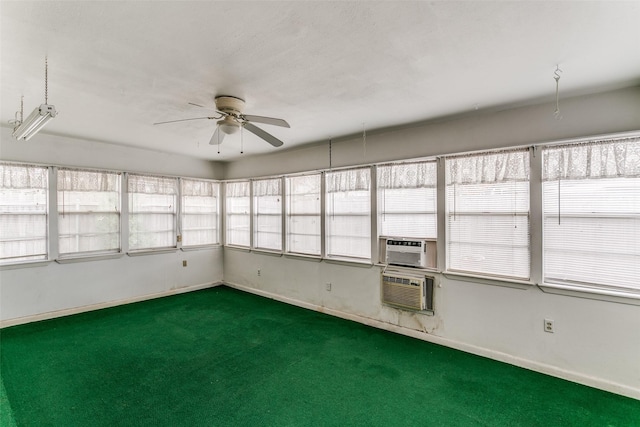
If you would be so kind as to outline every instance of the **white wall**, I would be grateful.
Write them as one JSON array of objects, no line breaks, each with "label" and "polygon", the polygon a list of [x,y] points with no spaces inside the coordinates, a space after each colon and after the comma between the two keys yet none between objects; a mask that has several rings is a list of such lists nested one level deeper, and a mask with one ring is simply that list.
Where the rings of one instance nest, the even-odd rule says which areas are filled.
[{"label": "white wall", "polygon": [[[211,248],[204,250],[174,252],[131,257],[125,255],[116,259],[60,264],[53,262],[43,266],[35,267],[0,269],[0,326],[66,314],[193,289],[218,283],[222,280],[223,248]],[[50,165],[95,168],[213,179],[223,177],[224,165],[199,159],[104,143],[49,135],[41,133],[27,142],[20,142],[11,138],[11,129],[1,128],[0,159],[7,161],[33,162]],[[182,260],[187,260],[187,267],[182,266]]]},{"label": "white wall", "polygon": [[[249,291],[421,338],[640,399],[640,306],[629,304],[546,293],[536,286],[508,287],[436,274],[435,316],[407,313],[380,304],[380,267],[349,266],[285,256],[281,257],[225,248],[224,279],[226,283]],[[636,130],[640,130],[640,87],[563,100],[561,122],[553,119],[554,104],[516,108],[367,135],[365,157],[361,138],[340,141],[333,146],[333,166],[341,166],[544,142],[562,139]],[[320,145],[245,159],[229,164],[226,178],[259,176],[326,168],[328,164],[328,146]],[[543,331],[544,318],[554,319],[556,332],[552,334]],[[332,282],[331,292],[326,290],[326,282]]]}]

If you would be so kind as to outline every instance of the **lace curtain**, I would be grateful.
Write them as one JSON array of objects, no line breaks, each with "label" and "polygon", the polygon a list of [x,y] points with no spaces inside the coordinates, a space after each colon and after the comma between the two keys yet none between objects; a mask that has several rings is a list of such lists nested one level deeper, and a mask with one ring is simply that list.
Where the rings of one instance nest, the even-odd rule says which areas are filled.
[{"label": "lace curtain", "polygon": [[182,179],[182,196],[214,197],[217,197],[217,193],[218,183],[209,181],[205,181]]},{"label": "lace curtain", "polygon": [[46,189],[48,181],[48,169],[44,167],[29,165],[22,165],[2,164],[0,167],[0,188],[7,189]]},{"label": "lace curtain", "polygon": [[88,171],[65,169],[58,170],[57,187],[58,191],[82,191],[105,192],[117,192],[119,188],[119,173]]},{"label": "lace curtain", "polygon": [[275,179],[269,179],[253,181],[254,189],[254,197],[271,196],[279,196],[282,194],[281,189],[281,179],[277,178]]},{"label": "lace curtain", "polygon": [[128,189],[129,193],[156,194],[173,195],[177,194],[177,178],[171,178],[137,175],[131,174],[128,178]]},{"label": "lace curtain", "polygon": [[544,147],[543,168],[543,180],[548,181],[562,179],[591,179],[595,178],[636,177],[640,176],[640,137],[622,139],[593,141],[587,143],[548,147]]},{"label": "lace curtain", "polygon": [[250,193],[249,181],[243,181],[241,182],[228,182],[225,184],[226,192],[226,197],[232,197],[236,198],[245,197],[249,197]]},{"label": "lace curtain", "polygon": [[513,181],[529,181],[529,156],[528,149],[515,150],[476,154],[447,158],[446,184],[466,184],[497,183]]},{"label": "lace curtain", "polygon": [[352,169],[333,172],[328,172],[326,176],[327,182],[327,193],[354,191],[367,191],[370,187],[370,168],[361,168],[359,169]]},{"label": "lace curtain", "polygon": [[437,166],[435,161],[403,164],[387,165],[379,166],[377,170],[378,178],[378,189],[394,189],[405,188],[409,189],[435,187],[437,177],[436,168]]}]

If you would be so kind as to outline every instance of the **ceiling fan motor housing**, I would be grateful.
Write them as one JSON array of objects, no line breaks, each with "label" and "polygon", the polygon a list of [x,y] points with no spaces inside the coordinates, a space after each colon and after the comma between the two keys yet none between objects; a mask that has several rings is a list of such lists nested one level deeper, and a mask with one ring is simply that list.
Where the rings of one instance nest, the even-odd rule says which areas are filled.
[{"label": "ceiling fan motor housing", "polygon": [[216,107],[219,111],[230,114],[237,117],[241,115],[245,105],[245,101],[239,98],[231,96],[219,96],[215,98]]}]

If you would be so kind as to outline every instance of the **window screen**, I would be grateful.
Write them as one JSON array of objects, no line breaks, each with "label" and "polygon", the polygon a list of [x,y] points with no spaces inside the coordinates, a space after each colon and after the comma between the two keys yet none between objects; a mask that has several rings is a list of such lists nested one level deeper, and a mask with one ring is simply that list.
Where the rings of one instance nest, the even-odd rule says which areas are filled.
[{"label": "window screen", "polygon": [[47,260],[48,171],[46,167],[0,163],[0,262],[6,264],[24,261]]},{"label": "window screen", "polygon": [[513,150],[515,151],[494,152],[447,158],[445,162],[446,174],[446,188],[447,262],[449,270],[522,279],[530,278],[529,219],[529,155],[527,150]]},{"label": "window screen", "polygon": [[543,148],[543,162],[544,280],[548,282],[604,287],[611,287],[640,290],[640,137]]},{"label": "window screen", "polygon": [[183,179],[181,181],[181,197],[182,203],[181,207],[182,219],[182,243],[183,247],[219,244],[219,238],[218,228],[219,220],[219,183],[210,181]]},{"label": "window screen", "polygon": [[366,259],[371,259],[371,221],[370,178],[370,168],[365,168],[330,172],[326,172],[326,251],[328,257],[340,257]]},{"label": "window screen", "polygon": [[321,173],[312,175],[286,177],[287,213],[287,252],[315,255],[321,255]]},{"label": "window screen", "polygon": [[282,179],[280,178],[253,181],[254,213],[254,247],[259,249],[282,250]]},{"label": "window screen", "polygon": [[58,243],[60,255],[112,252],[118,252],[120,248],[120,173],[61,169],[57,173],[57,199],[59,238]]},{"label": "window screen", "polygon": [[250,247],[250,181],[243,181],[241,182],[227,182],[225,185],[226,195],[225,193],[226,207],[226,244]]},{"label": "window screen", "polygon": [[177,192],[177,178],[171,178],[137,175],[128,175],[129,225],[129,249],[134,250],[176,247],[176,214]]},{"label": "window screen", "polygon": [[378,222],[379,234],[383,236],[425,238],[437,238],[437,190],[436,186],[437,178],[437,165],[435,161],[424,162],[378,166],[377,170],[378,190]]}]

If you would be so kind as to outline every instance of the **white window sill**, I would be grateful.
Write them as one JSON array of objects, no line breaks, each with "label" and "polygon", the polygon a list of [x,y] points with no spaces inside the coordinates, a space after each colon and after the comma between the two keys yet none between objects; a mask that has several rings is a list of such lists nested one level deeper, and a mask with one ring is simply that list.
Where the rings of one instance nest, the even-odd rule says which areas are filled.
[{"label": "white window sill", "polygon": [[123,254],[119,252],[117,253],[106,254],[86,255],[75,255],[57,258],[55,262],[59,264],[75,263],[79,262],[96,261],[104,260],[122,258]]},{"label": "white window sill", "polygon": [[245,252],[251,252],[251,250],[250,248],[245,246],[229,245],[225,245],[224,248],[226,249],[230,249]]},{"label": "white window sill", "polygon": [[280,257],[284,254],[280,251],[272,250],[267,249],[256,248],[252,249],[252,252],[259,254],[273,256]]},{"label": "white window sill", "polygon": [[7,270],[27,268],[36,267],[42,267],[47,266],[54,261],[50,260],[39,260],[37,261],[27,261],[11,264],[6,264],[0,265],[0,270]]},{"label": "white window sill", "polygon": [[288,258],[305,260],[310,261],[317,262],[321,262],[322,258],[318,255],[313,255],[294,253],[285,253],[284,256]]},{"label": "white window sill", "polygon": [[181,247],[180,250],[184,252],[213,249],[221,249],[223,245],[217,244],[213,244],[211,245],[202,245]]},{"label": "white window sill", "polygon": [[606,301],[610,302],[634,305],[640,305],[640,292],[610,289],[576,285],[549,283],[543,283],[538,286],[543,292],[548,293],[567,296]]},{"label": "white window sill", "polygon": [[484,276],[469,274],[447,271],[443,272],[445,278],[473,283],[477,283],[486,285],[507,287],[517,289],[529,289],[537,284],[532,282],[523,280],[503,278]]},{"label": "white window sill", "polygon": [[362,260],[347,258],[335,258],[324,258],[323,261],[332,264],[344,265],[361,267],[368,268],[372,267],[373,265],[370,260]]},{"label": "white window sill", "polygon": [[174,253],[178,251],[178,249],[176,248],[163,248],[159,249],[148,249],[132,251],[127,252],[127,255],[132,257],[158,254],[167,253]]}]

